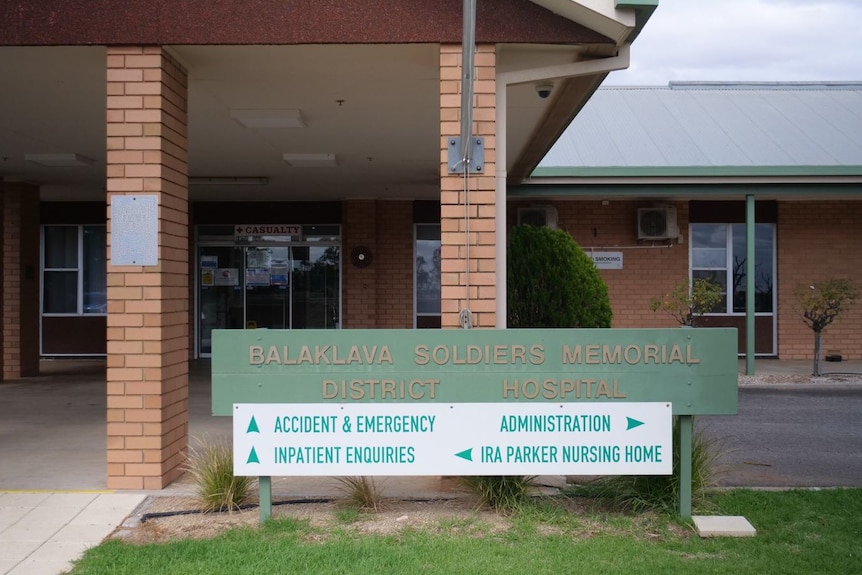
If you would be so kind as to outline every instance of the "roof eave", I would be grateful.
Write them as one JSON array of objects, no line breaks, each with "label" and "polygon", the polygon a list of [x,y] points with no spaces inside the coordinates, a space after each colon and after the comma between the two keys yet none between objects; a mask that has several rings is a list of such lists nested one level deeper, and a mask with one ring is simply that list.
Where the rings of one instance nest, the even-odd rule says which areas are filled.
[{"label": "roof eave", "polygon": [[552,179],[558,182],[568,181],[573,184],[589,179],[599,181],[606,181],[610,180],[623,181],[646,178],[651,179],[661,178],[675,180],[686,178],[702,181],[715,178],[721,179],[732,178],[773,178],[824,177],[862,177],[862,165],[794,165],[792,166],[684,166],[680,167],[650,166],[568,167],[540,167],[535,169],[525,183],[545,183]]},{"label": "roof eave", "polygon": [[[658,5],[659,0],[531,0],[535,3],[551,11],[603,34],[624,49],[636,38]],[[556,120],[551,127],[545,121],[532,136],[523,153],[513,164],[513,168],[507,178],[510,184],[522,181],[532,173],[557,140],[605,79],[609,72],[602,72],[588,78],[568,79],[562,81],[569,86],[560,92],[568,92],[567,98],[557,98],[548,110],[546,118]]]},{"label": "roof eave", "polygon": [[531,0],[536,4],[541,6],[548,10],[596,31],[613,40],[619,45],[633,40],[658,5],[659,0]]}]

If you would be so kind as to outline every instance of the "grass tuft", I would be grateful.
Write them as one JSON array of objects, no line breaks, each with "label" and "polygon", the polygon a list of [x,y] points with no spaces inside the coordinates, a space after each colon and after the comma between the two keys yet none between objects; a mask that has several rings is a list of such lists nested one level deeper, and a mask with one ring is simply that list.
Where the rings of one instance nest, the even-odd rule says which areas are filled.
[{"label": "grass tuft", "polygon": [[384,499],[382,485],[378,485],[375,481],[373,477],[363,476],[355,477],[337,477],[336,479],[339,484],[339,489],[346,498],[345,504],[350,507],[360,510],[378,512],[382,507]]},{"label": "grass tuft", "polygon": [[528,496],[535,483],[535,476],[467,476],[460,479],[462,484],[472,493],[478,496],[481,504],[500,512],[510,512],[518,509]]},{"label": "grass tuft", "polygon": [[196,494],[202,509],[206,511],[230,511],[238,509],[249,500],[255,480],[251,477],[233,476],[233,456],[231,443],[227,439],[205,437],[195,440],[196,445],[189,445],[189,457],[185,467],[196,485]]}]

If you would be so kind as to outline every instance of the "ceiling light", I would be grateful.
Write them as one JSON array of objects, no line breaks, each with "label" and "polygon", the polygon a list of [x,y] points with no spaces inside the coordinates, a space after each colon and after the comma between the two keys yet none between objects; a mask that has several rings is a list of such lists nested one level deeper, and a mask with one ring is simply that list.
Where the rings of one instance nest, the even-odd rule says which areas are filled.
[{"label": "ceiling light", "polygon": [[302,128],[307,127],[301,110],[297,109],[232,109],[230,114],[233,119],[245,127],[255,129],[288,128]]},{"label": "ceiling light", "polygon": [[221,185],[225,186],[240,185],[269,185],[269,178],[265,177],[189,177],[189,185]]},{"label": "ceiling light", "polygon": [[75,153],[48,153],[44,154],[25,154],[24,158],[26,161],[49,167],[66,167],[91,166],[94,164],[94,160]]},{"label": "ceiling light", "polygon": [[283,160],[293,167],[337,167],[337,159],[334,153],[283,153]]}]

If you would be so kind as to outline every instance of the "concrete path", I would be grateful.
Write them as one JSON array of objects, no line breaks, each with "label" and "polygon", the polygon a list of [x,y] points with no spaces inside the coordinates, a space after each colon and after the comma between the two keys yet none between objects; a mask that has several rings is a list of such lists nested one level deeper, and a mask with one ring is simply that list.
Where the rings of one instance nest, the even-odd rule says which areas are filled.
[{"label": "concrete path", "polygon": [[72,569],[72,562],[80,557],[86,549],[98,545],[142,503],[146,496],[142,494],[128,494],[87,492],[1,492],[0,497],[0,575],[55,575]]}]

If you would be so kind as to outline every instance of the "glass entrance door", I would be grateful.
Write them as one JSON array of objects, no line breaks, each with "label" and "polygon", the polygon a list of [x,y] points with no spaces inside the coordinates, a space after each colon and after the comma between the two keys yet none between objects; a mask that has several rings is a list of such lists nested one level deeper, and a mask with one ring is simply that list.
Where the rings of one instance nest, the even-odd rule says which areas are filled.
[{"label": "glass entrance door", "polygon": [[230,246],[231,247],[202,247],[199,251],[199,305],[198,322],[199,354],[208,356],[211,352],[211,333],[213,329],[238,329],[244,327],[244,312],[243,267],[244,256],[242,248]]},{"label": "glass entrance door", "polygon": [[213,329],[334,329],[340,328],[340,247],[333,245],[280,245],[276,246],[208,246],[199,248],[199,299],[198,354],[205,357],[211,354],[211,337]]},{"label": "glass entrance door", "polygon": [[292,273],[293,329],[336,329],[340,327],[340,283],[339,279],[340,261],[340,249],[335,246],[301,246],[292,248],[293,260]]},{"label": "glass entrance door", "polygon": [[285,329],[291,327],[290,268],[290,248],[280,246],[276,247],[246,247],[246,329]]}]

